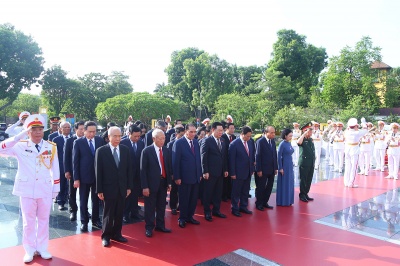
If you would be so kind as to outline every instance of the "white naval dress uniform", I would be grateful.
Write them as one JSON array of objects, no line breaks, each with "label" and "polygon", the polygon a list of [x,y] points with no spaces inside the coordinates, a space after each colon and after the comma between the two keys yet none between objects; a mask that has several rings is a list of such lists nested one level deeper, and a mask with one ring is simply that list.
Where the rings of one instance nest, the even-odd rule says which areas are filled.
[{"label": "white naval dress uniform", "polygon": [[368,176],[369,171],[372,152],[373,142],[373,138],[370,134],[366,134],[368,135],[363,136],[360,141],[360,145],[359,164],[360,170],[359,174],[363,174],[366,176]]},{"label": "white naval dress uniform", "polygon": [[389,173],[387,177],[385,178],[393,178],[397,180],[398,178],[399,167],[400,153],[400,133],[396,133],[397,134],[390,132],[389,131],[385,138],[386,143],[388,144],[388,148],[387,152],[388,156],[388,167]]},{"label": "white naval dress uniform", "polygon": [[344,140],[345,140],[343,131],[341,130],[337,130],[336,132],[332,134],[333,147],[334,155],[334,171],[338,171],[341,173],[343,168],[344,160],[344,155],[345,145]]},{"label": "white naval dress uniform", "polygon": [[60,189],[60,181],[59,164],[57,154],[57,148],[53,143],[42,140],[39,144],[40,150],[39,153],[34,143],[30,140],[18,140],[25,137],[26,133],[22,133],[14,137],[10,138],[2,142],[0,146],[0,154],[3,154],[16,157],[18,161],[18,168],[14,183],[13,194],[20,197],[21,210],[23,219],[23,236],[22,243],[27,254],[33,256],[35,251],[42,252],[47,252],[49,237],[49,220],[52,200],[58,193]]},{"label": "white naval dress uniform", "polygon": [[334,145],[332,140],[334,135],[335,134],[337,130],[331,130],[328,134],[328,140],[329,138],[328,145],[329,161],[329,165],[332,166],[334,165],[334,151],[333,147]]},{"label": "white naval dress uniform", "polygon": [[6,129],[5,132],[6,133],[10,136],[8,137],[12,137],[17,135],[23,130],[23,126],[20,126],[21,122],[19,121],[17,121],[17,122]]},{"label": "white naval dress uniform", "polygon": [[292,147],[294,150],[293,155],[292,153],[292,158],[294,165],[294,166],[298,166],[299,154],[299,148],[297,142],[298,139],[301,135],[301,130],[298,130],[294,129],[293,131],[293,135],[291,143]]},{"label": "white naval dress uniform", "polygon": [[360,150],[359,144],[360,140],[369,131],[365,130],[360,130],[358,131],[353,129],[349,129],[344,133],[345,137],[345,164],[344,181],[344,185],[349,187],[353,187],[355,185],[354,182],[358,165],[358,161]]},{"label": "white naval dress uniform", "polygon": [[385,130],[379,130],[379,134],[378,132],[375,136],[375,139],[374,152],[376,163],[376,170],[381,170],[382,172],[384,171],[385,161],[385,156],[387,145],[387,143],[385,141],[385,136],[387,135],[387,131]]},{"label": "white naval dress uniform", "polygon": [[313,130],[313,132],[312,137],[315,149],[315,169],[318,169],[320,163],[320,159],[322,146],[322,135],[320,131],[321,130]]}]

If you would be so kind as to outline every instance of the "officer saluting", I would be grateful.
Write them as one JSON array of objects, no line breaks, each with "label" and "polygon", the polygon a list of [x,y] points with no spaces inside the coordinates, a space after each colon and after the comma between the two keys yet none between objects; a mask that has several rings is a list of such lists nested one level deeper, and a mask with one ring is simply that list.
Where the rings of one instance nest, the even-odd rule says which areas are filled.
[{"label": "officer saluting", "polygon": [[[15,178],[13,194],[20,197],[20,203],[23,220],[23,246],[26,253],[23,259],[25,263],[32,262],[34,254],[39,254],[44,259],[49,259],[53,256],[47,251],[49,238],[49,220],[52,203],[52,198],[56,197],[60,189],[59,165],[56,145],[43,139],[45,119],[40,115],[36,114],[28,117],[24,124],[24,130],[17,135],[2,142],[0,146],[0,153],[16,157],[18,161],[18,170]],[[29,139],[24,140],[28,134]]]}]

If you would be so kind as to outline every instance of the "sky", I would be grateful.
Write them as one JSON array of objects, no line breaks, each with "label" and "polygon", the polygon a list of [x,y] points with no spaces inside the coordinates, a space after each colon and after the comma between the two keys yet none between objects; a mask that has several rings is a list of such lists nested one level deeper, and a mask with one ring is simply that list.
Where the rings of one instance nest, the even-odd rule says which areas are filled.
[{"label": "sky", "polygon": [[[370,36],[374,45],[381,47],[382,61],[393,67],[400,67],[400,55],[398,48],[400,41],[400,0],[338,0],[334,1],[316,0],[188,0],[147,0],[143,1],[125,0],[67,0],[15,0],[9,1],[3,0],[0,6],[0,24],[10,23],[26,34],[32,36],[42,49],[46,68],[59,64],[68,74],[71,79],[93,72],[97,72],[108,75],[113,71],[121,71],[130,76],[130,81],[135,91],[153,91],[157,83],[168,82],[164,69],[170,64],[171,52],[189,47],[196,47],[238,66],[266,65],[271,58],[272,46],[277,40],[277,32],[282,29],[293,29],[298,33],[307,37],[306,41],[318,47],[325,47],[329,57],[339,55],[341,49],[347,46],[353,47],[364,36]],[[33,87],[33,93],[39,93],[40,88]]]}]

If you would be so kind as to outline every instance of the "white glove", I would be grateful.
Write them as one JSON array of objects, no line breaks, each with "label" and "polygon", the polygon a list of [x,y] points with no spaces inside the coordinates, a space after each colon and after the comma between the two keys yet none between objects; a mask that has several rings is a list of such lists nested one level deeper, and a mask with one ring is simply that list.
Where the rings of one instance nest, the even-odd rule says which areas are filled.
[{"label": "white glove", "polygon": [[28,137],[28,133],[29,129],[25,129],[23,130],[18,134],[14,137],[15,142],[16,141],[19,141],[26,138],[27,135]]},{"label": "white glove", "polygon": [[52,192],[52,198],[54,199],[58,196],[59,192]]}]

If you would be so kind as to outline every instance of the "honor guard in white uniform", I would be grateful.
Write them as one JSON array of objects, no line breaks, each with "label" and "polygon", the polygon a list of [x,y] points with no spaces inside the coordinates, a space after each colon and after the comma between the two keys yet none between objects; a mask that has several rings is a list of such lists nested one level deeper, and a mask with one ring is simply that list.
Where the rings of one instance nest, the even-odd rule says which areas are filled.
[{"label": "honor guard in white uniform", "polygon": [[385,161],[385,154],[387,146],[387,142],[385,140],[386,134],[387,136],[387,132],[384,128],[385,123],[382,121],[378,121],[378,129],[376,130],[375,139],[374,151],[376,163],[376,167],[375,170],[381,170],[382,173],[384,171]]},{"label": "honor guard in white uniform", "polygon": [[318,169],[320,163],[320,159],[322,146],[322,133],[319,128],[320,126],[320,124],[318,122],[312,121],[313,127],[313,132],[312,137],[315,149],[315,169]]},{"label": "honor guard in white uniform", "polygon": [[399,163],[400,157],[400,135],[398,131],[398,130],[400,126],[398,123],[391,123],[391,132],[390,132],[386,135],[385,140],[388,146],[387,155],[388,153],[388,166],[389,174],[384,178],[389,178],[387,179],[393,178],[397,180],[398,180]]},{"label": "honor guard in white uniform", "polygon": [[299,125],[296,121],[293,125],[294,129],[293,130],[293,136],[291,141],[291,145],[294,150],[292,157],[294,166],[298,167],[299,153],[299,148],[297,142],[298,139],[302,134],[301,130],[299,129]]},{"label": "honor guard in white uniform", "polygon": [[19,116],[19,120],[14,124],[7,128],[5,132],[6,133],[11,137],[18,135],[23,129],[23,125],[25,121],[30,114],[30,113],[26,111],[22,111]]},{"label": "honor guard in white uniform", "polygon": [[[361,138],[360,143],[359,165],[360,171],[358,174],[368,176],[370,167],[370,163],[372,155],[374,138],[373,133],[369,132]],[[365,129],[369,128],[367,127],[368,123],[367,122],[364,129]]]},{"label": "honor guard in white uniform", "polygon": [[354,183],[357,169],[357,165],[360,151],[359,145],[360,139],[369,132],[366,130],[358,130],[358,124],[356,118],[350,118],[348,122],[348,129],[345,133],[345,163],[344,182],[344,186],[349,187],[355,188],[359,186]]},{"label": "honor guard in white uniform", "polygon": [[233,119],[231,115],[227,115],[226,119],[226,123],[233,123]]},{"label": "honor guard in white uniform", "polygon": [[339,171],[337,172],[342,173],[344,161],[344,155],[345,145],[344,140],[345,142],[345,136],[343,130],[343,126],[344,126],[342,122],[336,122],[337,125],[337,129],[335,133],[334,131],[331,138],[332,144],[333,142],[334,160],[334,171]]},{"label": "honor guard in white uniform", "polygon": [[[16,157],[18,161],[18,168],[14,183],[13,194],[20,197],[20,203],[23,222],[23,235],[22,242],[26,253],[23,258],[24,263],[32,262],[34,254],[39,254],[44,259],[49,259],[53,256],[48,252],[50,209],[51,211],[52,201],[57,195],[60,189],[60,181],[59,164],[57,154],[57,149],[55,144],[43,140],[43,131],[45,120],[41,115],[35,114],[28,117],[24,124],[24,130],[17,135],[2,142],[0,146],[0,153]],[[24,139],[28,135],[29,139]]]},{"label": "honor guard in white uniform", "polygon": [[333,142],[333,138],[337,131],[337,124],[336,122],[332,122],[331,124],[332,126],[328,133],[327,132],[328,144],[329,161],[329,165],[332,166],[334,165],[334,151],[333,146],[334,146]]},{"label": "honor guard in white uniform", "polygon": [[324,129],[323,133],[323,137],[322,138],[326,145],[326,151],[325,158],[328,162],[328,165],[331,160],[329,150],[329,140],[328,135],[331,130],[332,130],[333,124],[331,120],[328,120],[327,122],[328,126]]}]

